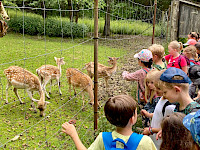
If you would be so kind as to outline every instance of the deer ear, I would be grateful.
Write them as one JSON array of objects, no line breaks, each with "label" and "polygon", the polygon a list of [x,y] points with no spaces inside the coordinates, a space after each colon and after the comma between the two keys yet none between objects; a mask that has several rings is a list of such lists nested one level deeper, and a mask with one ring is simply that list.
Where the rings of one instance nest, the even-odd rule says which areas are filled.
[{"label": "deer ear", "polygon": [[55,61],[57,60],[57,57],[54,57]]},{"label": "deer ear", "polygon": [[112,57],[107,57],[111,60],[112,60]]},{"label": "deer ear", "polygon": [[118,57],[115,59],[118,60],[120,58]]},{"label": "deer ear", "polygon": [[49,104],[51,102],[45,101],[46,104]]},{"label": "deer ear", "polygon": [[0,5],[1,7],[2,3],[0,0]]},{"label": "deer ear", "polygon": [[60,58],[63,60],[64,58],[65,57]]}]

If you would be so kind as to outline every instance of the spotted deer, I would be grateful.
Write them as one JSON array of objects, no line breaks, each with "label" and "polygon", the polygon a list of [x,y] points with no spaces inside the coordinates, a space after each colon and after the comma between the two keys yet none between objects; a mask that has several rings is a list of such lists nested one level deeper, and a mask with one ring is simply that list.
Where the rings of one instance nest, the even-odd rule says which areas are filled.
[{"label": "spotted deer", "polygon": [[[108,85],[108,80],[112,75],[113,74],[116,72],[117,68],[117,60],[120,58],[112,57],[107,57],[109,58],[108,63],[113,66],[110,67],[106,66],[105,66],[99,63],[98,64],[98,78],[103,78],[105,79],[106,87],[107,89]],[[85,69],[87,70],[89,76],[92,78],[94,77],[94,62],[90,62],[85,65]]]},{"label": "spotted deer", "polygon": [[[36,70],[37,73],[42,84],[42,88],[43,87],[45,92],[48,99],[50,99],[50,96],[48,95],[51,94],[52,80],[55,80],[56,79],[59,89],[60,96],[62,94],[61,92],[60,85],[61,69],[61,65],[64,65],[65,63],[63,59],[64,59],[63,57],[61,58],[54,57],[54,58],[56,62],[57,66],[49,65],[44,65],[37,69]],[[47,84],[50,80],[50,87],[49,94],[47,92],[46,93],[46,88],[45,88]]]},{"label": "spotted deer", "polygon": [[5,10],[2,2],[0,0],[0,13],[4,21],[6,18],[6,20],[10,20],[10,19]]},{"label": "spotted deer", "polygon": [[[5,74],[7,79],[6,94],[6,103],[8,103],[8,90],[10,86],[13,86],[14,88],[13,90],[15,94],[19,100],[21,104],[23,103],[21,99],[18,94],[17,90],[20,89],[24,89],[27,91],[28,95],[32,101],[32,104],[31,104],[35,112],[37,112],[35,107],[34,102],[38,102],[37,108],[40,110],[40,116],[44,116],[44,111],[46,107],[46,104],[50,102],[45,101],[45,93],[44,93],[40,82],[38,77],[32,73],[28,71],[27,70],[17,66],[10,66],[10,67],[4,70],[4,74]],[[37,100],[32,97],[32,92],[34,91],[38,91],[40,95],[40,100]]]},{"label": "spotted deer", "polygon": [[[66,71],[66,76],[68,80],[69,88],[69,92],[71,97],[71,85],[72,85],[74,92],[75,96],[76,94],[75,86],[76,87],[77,87],[84,91],[88,93],[90,98],[90,104],[92,104],[93,106],[94,102],[93,87],[93,85],[94,87],[93,82],[89,76],[83,73],[77,69],[73,68],[68,68]],[[84,107],[84,94],[82,91],[82,95],[83,105]]]}]

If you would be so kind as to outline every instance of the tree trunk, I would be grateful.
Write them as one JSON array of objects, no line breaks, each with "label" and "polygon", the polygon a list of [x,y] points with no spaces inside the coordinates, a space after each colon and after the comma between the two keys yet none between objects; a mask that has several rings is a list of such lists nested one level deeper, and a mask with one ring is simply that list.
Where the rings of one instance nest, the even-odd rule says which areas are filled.
[{"label": "tree trunk", "polygon": [[79,13],[79,4],[75,5],[77,6],[77,11],[75,13],[76,19],[75,17],[75,22],[78,23]]},{"label": "tree trunk", "polygon": [[[69,11],[69,16],[70,22],[73,22],[73,11]],[[69,0],[68,1],[68,10],[72,10],[72,3],[71,2],[73,1]]]},{"label": "tree trunk", "polygon": [[111,0],[107,0],[105,1],[106,3],[105,11],[108,13],[105,13],[105,21],[103,35],[106,36],[110,36],[110,14],[111,10],[110,6]]}]

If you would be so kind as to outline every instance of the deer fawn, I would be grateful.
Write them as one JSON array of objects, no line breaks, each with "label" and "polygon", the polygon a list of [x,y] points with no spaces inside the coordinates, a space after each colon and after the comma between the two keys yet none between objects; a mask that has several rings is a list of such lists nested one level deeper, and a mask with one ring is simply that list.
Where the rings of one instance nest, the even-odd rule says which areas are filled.
[{"label": "deer fawn", "polygon": [[[28,95],[32,101],[32,104],[31,104],[35,112],[37,112],[33,101],[38,102],[38,106],[37,107],[40,111],[40,116],[44,116],[44,111],[46,107],[46,104],[50,102],[45,101],[45,93],[43,92],[41,84],[38,77],[32,73],[28,71],[27,70],[17,66],[10,66],[10,67],[4,70],[4,75],[5,73],[8,83],[7,81],[6,92],[6,103],[8,103],[8,90],[10,86],[13,86],[14,88],[13,90],[15,94],[19,100],[21,104],[23,103],[21,99],[18,94],[17,90],[20,89],[24,89],[27,91]],[[37,100],[32,97],[32,92],[34,91],[38,91],[40,95],[40,100]]]},{"label": "deer fawn", "polygon": [[[109,58],[108,62],[111,66],[112,64],[112,67],[105,66],[99,63],[98,64],[98,78],[103,78],[105,79],[106,87],[107,89],[108,85],[108,80],[111,76],[111,75],[115,73],[117,69],[117,60],[120,58],[111,57],[107,57]],[[87,70],[88,74],[92,79],[94,75],[94,62],[90,62],[85,65],[85,69]]]},{"label": "deer fawn", "polygon": [[49,94],[51,94],[52,80],[56,79],[59,89],[60,96],[62,94],[61,92],[60,85],[61,69],[61,65],[63,65],[66,63],[62,60],[65,58],[61,57],[63,58],[58,58],[54,57],[55,61],[56,61],[57,67],[52,65],[44,65],[37,69],[36,70],[37,73],[42,84],[42,88],[43,87],[45,92],[48,99],[50,99],[50,97],[46,91],[46,88],[45,88],[48,82],[50,81],[50,87]]},{"label": "deer fawn", "polygon": [[4,21],[6,18],[6,20],[10,20],[10,19],[5,10],[2,2],[0,0],[0,13]]},{"label": "deer fawn", "polygon": [[[92,104],[93,106],[94,102],[93,87],[93,82],[89,76],[74,68],[68,68],[66,71],[66,75],[68,80],[69,86],[69,92],[71,97],[71,85],[73,86],[74,92],[76,95],[75,87],[81,88],[81,89],[89,94],[90,100],[90,104]],[[83,107],[84,105],[84,94],[82,91]]]}]

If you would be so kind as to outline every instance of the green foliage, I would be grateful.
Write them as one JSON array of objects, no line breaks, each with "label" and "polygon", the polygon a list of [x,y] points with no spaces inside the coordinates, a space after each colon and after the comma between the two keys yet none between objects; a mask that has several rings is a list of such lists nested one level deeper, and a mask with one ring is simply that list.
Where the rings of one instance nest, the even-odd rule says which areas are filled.
[{"label": "green foliage", "polygon": [[187,38],[179,38],[178,41],[184,43],[188,42],[187,41]]},{"label": "green foliage", "polygon": [[38,16],[15,16],[8,22],[9,28],[13,31],[20,33],[23,33],[23,26],[24,28],[24,32],[25,34],[34,35],[43,35],[44,33],[44,26],[45,28],[45,35],[47,35],[53,37],[61,37],[62,35],[62,29],[63,27],[63,36],[66,37],[71,37],[73,34],[73,37],[83,37],[86,33],[87,35],[88,30],[87,26],[83,24],[69,23],[71,22],[63,21],[62,23],[62,28],[61,26],[61,21],[60,21],[56,19],[48,18],[50,19],[45,19],[45,27],[44,24],[44,20],[42,17]]}]

